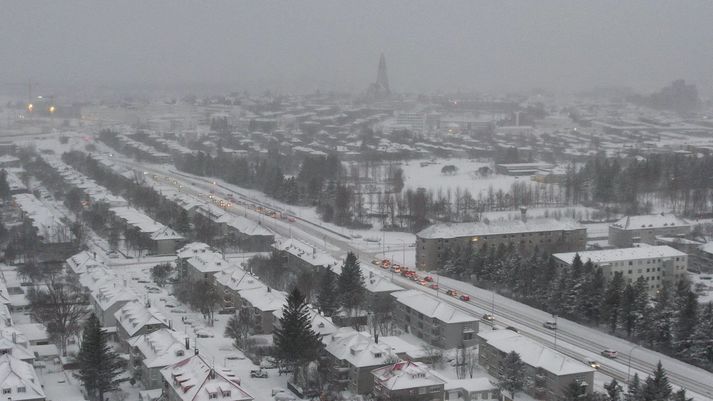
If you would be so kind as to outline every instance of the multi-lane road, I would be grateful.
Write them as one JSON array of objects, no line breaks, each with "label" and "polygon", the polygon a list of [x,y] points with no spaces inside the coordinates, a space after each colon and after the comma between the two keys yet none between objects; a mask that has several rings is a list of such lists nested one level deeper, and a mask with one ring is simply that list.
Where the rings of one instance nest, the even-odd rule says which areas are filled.
[{"label": "multi-lane road", "polygon": [[[396,274],[385,273],[380,269],[363,262],[364,267],[389,278],[402,287],[418,289],[439,297],[458,308],[479,317],[495,306],[495,321],[489,324],[515,327],[524,335],[580,361],[595,359],[601,364],[600,372],[623,383],[636,372],[644,376],[650,374],[659,360],[667,371],[671,382],[697,395],[696,399],[713,399],[713,374],[664,355],[645,349],[625,340],[604,333],[598,330],[559,318],[556,331],[543,327],[543,322],[553,318],[549,314],[462,282],[438,276],[439,290],[434,290]],[[313,245],[326,244],[329,252],[339,259],[348,251],[358,252],[361,260],[372,260],[378,255],[350,237],[310,220],[293,216],[289,220],[268,218],[253,206],[286,212],[278,207],[250,196],[232,185],[222,184],[211,179],[183,174],[166,165],[153,165],[115,157],[115,163],[157,176],[156,180],[164,184],[173,183],[187,194],[208,201],[206,194],[211,193],[234,201],[225,211],[258,221],[265,227],[282,236],[300,238]],[[444,294],[448,289],[470,295],[470,300],[465,302]],[[612,360],[603,357],[599,353],[606,348],[619,351],[618,359]],[[481,330],[491,328],[484,325]]]}]

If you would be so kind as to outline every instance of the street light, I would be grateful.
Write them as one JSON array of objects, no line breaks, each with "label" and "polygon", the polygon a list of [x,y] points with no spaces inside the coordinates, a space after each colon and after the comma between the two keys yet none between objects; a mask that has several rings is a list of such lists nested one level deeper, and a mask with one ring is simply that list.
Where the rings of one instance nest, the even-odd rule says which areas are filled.
[{"label": "street light", "polygon": [[632,347],[628,355],[628,361],[627,380],[627,385],[629,385],[631,365],[631,357],[634,349],[635,349],[641,346],[640,344],[637,344],[633,347]]},{"label": "street light", "polygon": [[34,107],[32,103],[29,103],[27,107],[29,112],[32,112],[33,111],[33,107]]}]

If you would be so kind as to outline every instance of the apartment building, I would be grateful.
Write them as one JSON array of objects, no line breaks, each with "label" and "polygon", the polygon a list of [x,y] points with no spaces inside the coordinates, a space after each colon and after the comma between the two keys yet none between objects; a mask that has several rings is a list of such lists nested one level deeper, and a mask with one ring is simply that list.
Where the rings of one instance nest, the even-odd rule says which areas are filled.
[{"label": "apartment building", "polygon": [[496,378],[500,376],[502,363],[507,354],[514,351],[519,354],[522,361],[525,365],[525,373],[527,384],[524,390],[528,395],[538,399],[557,401],[563,401],[566,389],[574,382],[582,386],[587,394],[591,394],[593,387],[594,369],[583,363],[568,357],[535,341],[510,330],[491,330],[477,334],[480,342],[479,351],[479,364],[492,376]]},{"label": "apartment building", "polygon": [[553,255],[559,267],[571,266],[577,254],[583,263],[591,260],[595,267],[601,268],[605,278],[610,281],[617,272],[621,272],[626,282],[633,283],[641,276],[646,280],[650,295],[654,296],[665,283],[672,284],[687,279],[688,255],[673,248],[665,246],[646,246],[592,251],[561,253]]},{"label": "apartment building", "polygon": [[586,245],[586,228],[571,220],[537,219],[527,219],[523,214],[523,218],[519,220],[482,222],[478,223],[449,223],[432,225],[417,233],[416,250],[416,265],[419,270],[436,270],[440,268],[447,262],[446,258],[450,249],[456,246],[481,248],[485,246],[496,249],[499,245],[511,246],[523,253],[529,253],[537,249],[552,252],[564,252],[584,250]]},{"label": "apartment building", "polygon": [[609,233],[609,237],[608,241],[610,245],[622,248],[630,247],[638,243],[643,243],[651,245],[657,245],[657,237],[672,238],[681,238],[690,233],[691,229],[690,223],[685,220],[669,214],[627,216],[610,225],[608,229]]},{"label": "apartment building", "polygon": [[477,341],[476,336],[479,326],[479,319],[460,310],[446,302],[417,290],[407,290],[392,293],[396,304],[393,314],[393,319],[397,326],[405,332],[413,335],[434,346],[445,349],[475,345]]}]

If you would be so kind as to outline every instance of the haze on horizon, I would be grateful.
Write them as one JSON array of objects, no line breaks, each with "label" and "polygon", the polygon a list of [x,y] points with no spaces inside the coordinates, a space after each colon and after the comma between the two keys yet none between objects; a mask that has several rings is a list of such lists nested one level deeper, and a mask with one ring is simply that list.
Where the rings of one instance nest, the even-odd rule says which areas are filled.
[{"label": "haze on horizon", "polygon": [[3,1],[0,5],[0,85],[25,82],[30,78],[44,84],[64,84],[76,87],[123,84],[153,85],[228,84],[234,89],[310,92],[316,89],[362,92],[375,78],[379,53],[385,53],[392,89],[397,92],[499,91],[545,88],[557,91],[570,91],[602,86],[625,86],[641,91],[653,91],[680,77],[696,84],[703,95],[713,92],[713,2],[685,1],[604,1],[588,2],[551,0],[543,1],[357,1],[264,1],[133,1],[111,2],[77,1]]}]

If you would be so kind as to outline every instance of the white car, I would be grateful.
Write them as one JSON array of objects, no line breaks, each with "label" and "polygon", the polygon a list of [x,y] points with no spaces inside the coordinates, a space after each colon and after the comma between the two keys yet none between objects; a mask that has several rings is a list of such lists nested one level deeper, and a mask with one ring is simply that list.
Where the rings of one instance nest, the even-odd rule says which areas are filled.
[{"label": "white car", "polygon": [[617,358],[618,353],[616,352],[618,351],[610,349],[606,349],[601,352],[601,355],[611,359],[613,359]]}]

